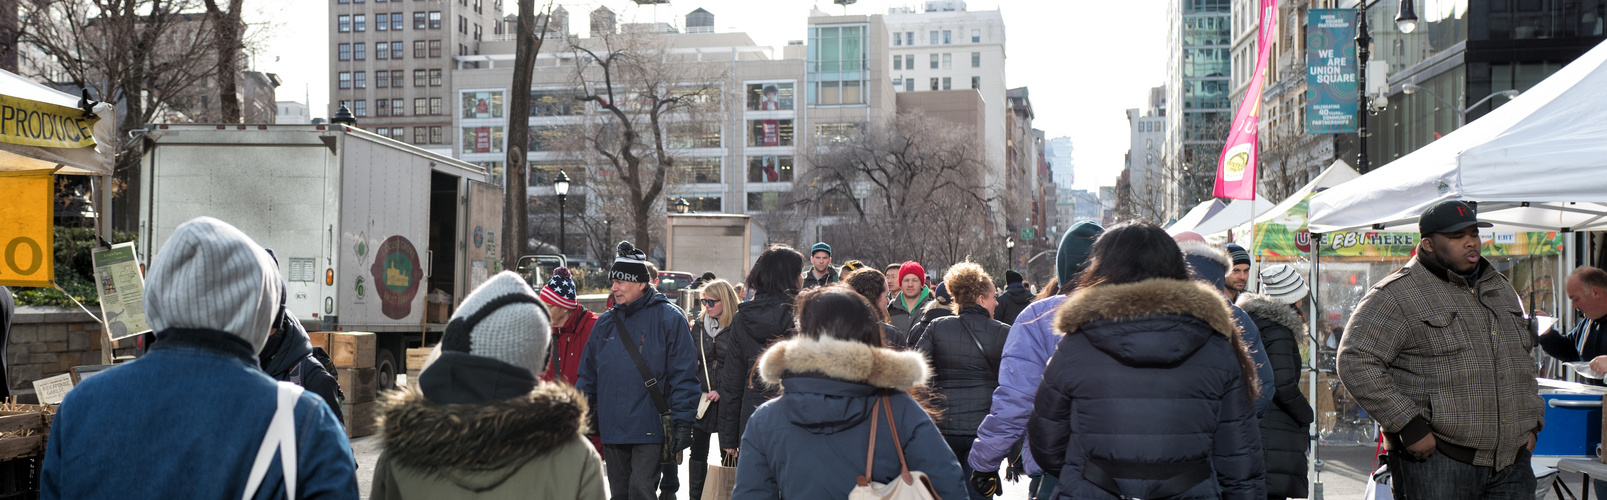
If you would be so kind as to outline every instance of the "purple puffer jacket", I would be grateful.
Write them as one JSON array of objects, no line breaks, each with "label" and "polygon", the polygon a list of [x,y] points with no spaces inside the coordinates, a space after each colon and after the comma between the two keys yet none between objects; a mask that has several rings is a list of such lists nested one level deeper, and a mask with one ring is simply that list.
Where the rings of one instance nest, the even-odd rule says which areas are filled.
[{"label": "purple puffer jacket", "polygon": [[[1055,295],[1029,304],[1018,316],[1006,340],[999,371],[999,386],[993,392],[990,412],[980,426],[968,459],[971,469],[983,472],[997,471],[1013,445],[1025,441],[1026,425],[1032,412],[1034,399],[1043,375],[1044,369],[1061,338],[1055,331],[1055,312],[1067,296]],[[1042,472],[1030,453],[1024,453],[1025,466],[1029,475]]]}]

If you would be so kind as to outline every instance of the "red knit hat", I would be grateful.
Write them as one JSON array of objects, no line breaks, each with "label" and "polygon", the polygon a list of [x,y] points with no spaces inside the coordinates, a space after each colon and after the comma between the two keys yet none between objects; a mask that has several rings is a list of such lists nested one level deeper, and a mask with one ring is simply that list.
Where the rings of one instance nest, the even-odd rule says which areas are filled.
[{"label": "red knit hat", "polygon": [[898,273],[898,282],[902,283],[905,275],[912,274],[919,276],[923,285],[927,284],[926,272],[921,265],[914,261],[905,261],[900,267]]}]

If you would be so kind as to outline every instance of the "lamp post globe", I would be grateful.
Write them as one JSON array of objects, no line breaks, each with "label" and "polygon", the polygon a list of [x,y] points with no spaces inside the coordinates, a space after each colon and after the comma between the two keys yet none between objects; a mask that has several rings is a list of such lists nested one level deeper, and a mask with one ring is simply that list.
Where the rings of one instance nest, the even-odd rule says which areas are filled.
[{"label": "lamp post globe", "polygon": [[554,189],[559,201],[560,209],[560,215],[559,219],[560,229],[560,235],[557,246],[559,254],[566,255],[564,246],[566,238],[566,227],[565,206],[566,198],[570,185],[570,180],[564,172],[560,170],[554,179],[553,184]]},{"label": "lamp post globe", "polygon": [[1413,0],[1401,0],[1395,21],[1398,29],[1401,33],[1412,33],[1417,26],[1418,20],[1413,4]]},{"label": "lamp post globe", "polygon": [[678,214],[688,214],[691,210],[690,206],[684,198],[680,198],[674,205],[674,211]]}]

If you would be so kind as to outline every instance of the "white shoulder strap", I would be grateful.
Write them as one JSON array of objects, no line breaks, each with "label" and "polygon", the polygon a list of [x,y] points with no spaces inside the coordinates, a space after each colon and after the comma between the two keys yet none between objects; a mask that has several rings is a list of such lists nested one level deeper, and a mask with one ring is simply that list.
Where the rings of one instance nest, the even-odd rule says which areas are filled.
[{"label": "white shoulder strap", "polygon": [[246,486],[241,500],[249,500],[254,497],[265,477],[275,452],[279,450],[287,497],[291,500],[296,499],[297,453],[295,434],[294,409],[303,391],[303,387],[287,382],[277,382],[277,407],[258,451]]}]

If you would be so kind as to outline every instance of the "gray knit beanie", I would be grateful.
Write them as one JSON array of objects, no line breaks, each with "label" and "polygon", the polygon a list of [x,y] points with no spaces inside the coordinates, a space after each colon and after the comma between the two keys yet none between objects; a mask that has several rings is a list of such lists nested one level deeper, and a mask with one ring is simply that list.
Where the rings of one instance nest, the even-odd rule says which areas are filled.
[{"label": "gray knit beanie", "polygon": [[277,266],[265,250],[237,228],[223,221],[209,217],[198,217],[178,226],[156,254],[147,274],[144,293],[145,309],[150,326],[157,332],[177,328],[219,330],[241,337],[251,345],[254,353],[260,353],[266,342],[272,325],[278,316],[282,282]]},{"label": "gray knit beanie", "polygon": [[537,295],[520,276],[510,271],[503,271],[492,277],[466,297],[452,317],[440,346],[442,351],[455,351],[493,359],[528,369],[537,377],[545,371],[547,350],[551,334],[550,320]]}]

